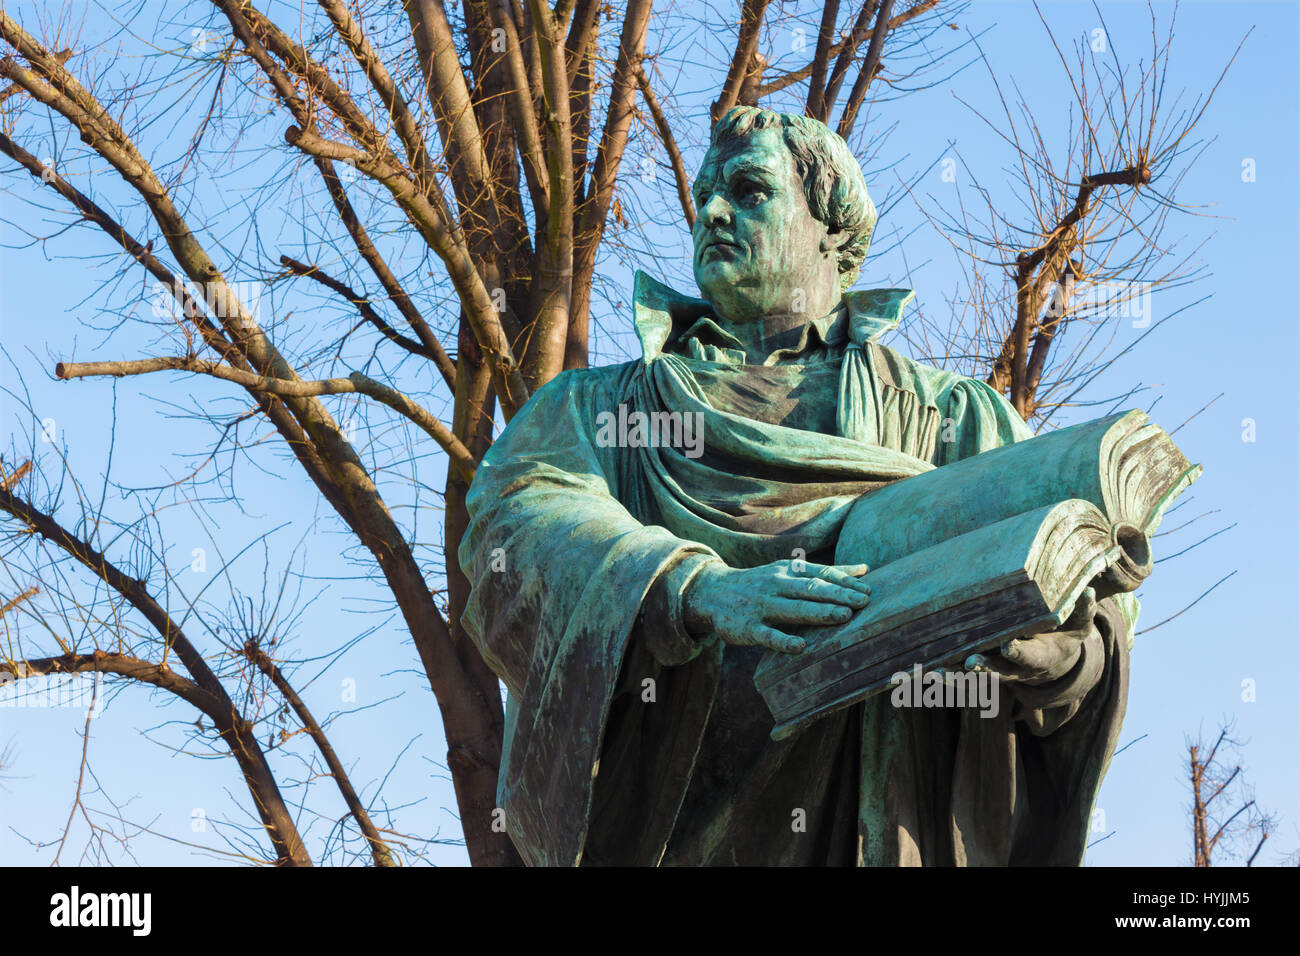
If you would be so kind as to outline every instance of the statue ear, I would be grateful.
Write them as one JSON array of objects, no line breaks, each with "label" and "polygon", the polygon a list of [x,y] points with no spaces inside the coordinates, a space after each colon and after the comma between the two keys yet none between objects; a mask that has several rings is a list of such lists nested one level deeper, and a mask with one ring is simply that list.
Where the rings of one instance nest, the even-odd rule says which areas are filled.
[{"label": "statue ear", "polygon": [[852,239],[852,235],[845,229],[833,230],[828,229],[827,234],[820,240],[820,251],[827,254],[838,253]]}]

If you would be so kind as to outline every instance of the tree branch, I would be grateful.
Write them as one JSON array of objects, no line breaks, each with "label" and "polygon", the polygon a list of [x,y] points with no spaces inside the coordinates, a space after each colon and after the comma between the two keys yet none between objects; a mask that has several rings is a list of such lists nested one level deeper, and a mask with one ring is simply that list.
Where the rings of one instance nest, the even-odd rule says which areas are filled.
[{"label": "tree branch", "polygon": [[124,677],[165,690],[184,700],[215,721],[223,712],[221,701],[191,680],[175,672],[164,663],[155,664],[129,655],[97,649],[90,654],[66,654],[61,656],[11,661],[0,660],[0,673],[18,680],[58,675],[70,675],[95,672]]},{"label": "tree branch", "polygon": [[455,367],[444,351],[442,357],[446,364],[446,368],[436,355],[429,352],[422,343],[402,335],[377,314],[366,296],[361,295],[342,282],[329,276],[316,266],[307,264],[286,255],[280,255],[280,263],[295,275],[312,279],[339,294],[355,307],[366,321],[372,325],[387,339],[413,354],[434,360],[448,385],[454,390]]},{"label": "tree branch", "polygon": [[837,20],[840,0],[825,0],[814,57],[811,64],[809,89],[806,100],[806,114],[825,123],[827,113],[824,104],[826,93],[826,75],[831,54],[832,38]]},{"label": "tree branch", "polygon": [[494,193],[493,178],[482,131],[471,103],[470,86],[462,68],[442,0],[404,0],[429,102],[438,128],[453,187],[467,206],[477,206],[482,198],[491,199]]},{"label": "tree branch", "polygon": [[[849,37],[831,46],[828,53],[838,57],[826,85],[823,101],[825,115],[816,117],[824,122],[834,105],[842,81],[858,47],[868,35],[870,24],[879,0],[865,0]],[[817,65],[816,55],[811,62],[802,68],[783,75],[758,87],[759,98],[781,90],[811,76]],[[919,0],[912,7],[894,16],[889,20],[888,29],[892,31],[938,5],[941,0]]]},{"label": "tree branch", "polygon": [[644,65],[639,65],[636,71],[637,82],[665,147],[673,173],[679,201],[689,228],[693,228],[697,214],[691,197],[689,177],[685,169],[683,158],[665,115],[644,69]]},{"label": "tree branch", "polygon": [[[1045,235],[1038,245],[1017,255],[1014,274],[1016,286],[1016,317],[986,379],[988,384],[1001,392],[1009,390],[1011,403],[1026,421],[1034,412],[1034,390],[1029,387],[1031,365],[1030,338],[1038,324],[1038,313],[1043,303],[1042,285],[1044,272],[1035,272],[1041,264],[1054,280],[1071,268],[1070,259],[1078,240],[1077,227],[1090,209],[1092,195],[1100,187],[1128,185],[1139,188],[1151,181],[1151,168],[1145,163],[1118,170],[1085,176],[1079,186],[1073,205]],[[1044,366],[1052,339],[1050,335],[1035,345],[1034,366],[1038,372]]]},{"label": "tree branch", "polygon": [[589,339],[591,283],[597,254],[613,197],[635,105],[636,73],[643,60],[652,0],[630,0],[624,16],[603,131],[591,171],[589,188],[576,215],[571,291],[561,351],[563,368],[574,368],[586,365]]},{"label": "tree branch", "polygon": [[[742,4],[738,40],[720,96],[711,106],[711,122],[716,123],[728,110],[737,104],[744,82],[754,68],[754,61],[764,16],[770,0],[743,0]],[[756,95],[762,87],[756,87],[754,91]]]},{"label": "tree branch", "polygon": [[282,671],[257,645],[255,641],[251,640],[244,645],[244,653],[276,687],[295,712],[322,755],[346,804],[370,846],[375,866],[392,867],[396,865],[388,847],[380,836],[323,729],[299,695],[295,692]]},{"label": "tree branch", "polygon": [[[445,265],[478,341],[488,358],[507,419],[526,401],[529,394],[493,302],[441,191],[436,188],[423,189],[403,169],[380,134],[323,67],[251,5],[236,6],[235,0],[212,0],[224,12],[236,34],[274,85],[280,98],[302,126],[287,129],[285,139],[308,154],[326,159],[347,161],[384,186]],[[269,59],[268,50],[273,53],[314,90],[365,150],[329,140],[312,131],[313,118],[307,114],[286,73]]]},{"label": "tree branch", "polygon": [[432,358],[447,384],[454,390],[455,366],[428,324],[371,240],[350,202],[332,163],[325,159],[315,157],[314,161],[321,174],[333,202],[358,251],[379,280],[389,298],[416,334],[427,355]]},{"label": "tree branch", "polygon": [[63,380],[100,376],[118,377],[167,370],[187,371],[204,374],[238,384],[252,391],[299,398],[338,394],[359,393],[367,395],[407,417],[433,438],[448,454],[453,464],[468,481],[472,481],[477,463],[472,454],[447,426],[403,393],[354,370],[348,377],[318,380],[282,379],[260,375],[194,357],[158,357],[115,362],[57,363],[55,370],[56,377]]},{"label": "tree branch", "polygon": [[505,61],[511,83],[506,96],[507,104],[514,122],[514,129],[525,175],[535,212],[544,218],[548,215],[551,203],[551,190],[545,153],[532,94],[529,86],[522,46],[506,0],[488,0],[495,27],[504,31],[506,44]]},{"label": "tree branch", "polygon": [[889,17],[894,0],[882,0],[876,18],[875,25],[867,53],[838,125],[838,134],[846,140],[853,127],[858,111],[865,97],[865,93],[879,66],[885,38],[889,30]]},{"label": "tree branch", "polygon": [[[90,655],[69,655],[46,664],[51,668],[104,669],[158,686],[178,694],[211,717],[222,738],[239,765],[281,865],[310,866],[311,861],[250,724],[242,716],[209,666],[175,621],[147,591],[144,581],[127,576],[88,542],[73,535],[50,516],[5,489],[0,489],[0,511],[6,512],[81,563],[139,611],[161,637],[165,649],[173,649],[194,680],[188,681],[172,673],[164,661],[156,666],[97,651]],[[0,668],[16,674],[13,664],[0,664]]]}]

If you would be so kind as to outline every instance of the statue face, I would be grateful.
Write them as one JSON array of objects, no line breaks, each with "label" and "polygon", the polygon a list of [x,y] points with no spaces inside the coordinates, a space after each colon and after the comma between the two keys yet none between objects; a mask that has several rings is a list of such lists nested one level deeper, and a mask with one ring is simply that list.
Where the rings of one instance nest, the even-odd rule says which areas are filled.
[{"label": "statue face", "polygon": [[693,188],[698,215],[692,231],[694,276],[702,294],[724,318],[734,322],[752,321],[766,315],[832,308],[839,296],[838,274],[834,254],[826,255],[821,246],[828,229],[810,213],[794,159],[777,129],[765,129],[708,152]]}]

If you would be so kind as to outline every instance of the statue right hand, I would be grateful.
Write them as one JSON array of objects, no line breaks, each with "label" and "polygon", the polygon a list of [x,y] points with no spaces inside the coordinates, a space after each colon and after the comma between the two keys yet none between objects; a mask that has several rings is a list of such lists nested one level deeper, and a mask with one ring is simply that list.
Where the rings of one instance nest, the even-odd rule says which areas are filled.
[{"label": "statue right hand", "polygon": [[682,599],[686,629],[696,634],[715,633],[723,642],[738,646],[760,646],[788,654],[803,653],[805,640],[783,630],[782,626],[810,627],[843,624],[868,604],[871,589],[861,577],[869,571],[866,565],[825,565],[802,561],[782,560],[751,569],[733,569],[720,562],[711,562],[692,579]]}]

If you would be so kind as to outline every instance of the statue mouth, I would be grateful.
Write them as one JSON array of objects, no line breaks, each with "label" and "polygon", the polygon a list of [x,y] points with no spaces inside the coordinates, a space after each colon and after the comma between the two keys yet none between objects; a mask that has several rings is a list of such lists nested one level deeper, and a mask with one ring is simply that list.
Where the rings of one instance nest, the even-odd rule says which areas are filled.
[{"label": "statue mouth", "polygon": [[700,251],[701,257],[711,249],[730,248],[738,252],[742,249],[736,242],[725,239],[712,239],[702,246]]}]

